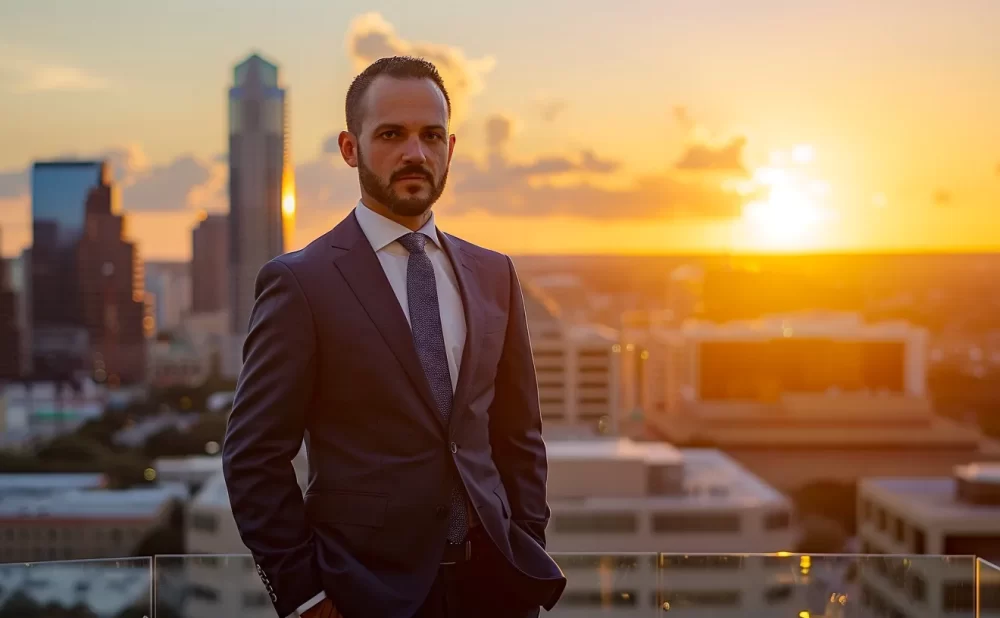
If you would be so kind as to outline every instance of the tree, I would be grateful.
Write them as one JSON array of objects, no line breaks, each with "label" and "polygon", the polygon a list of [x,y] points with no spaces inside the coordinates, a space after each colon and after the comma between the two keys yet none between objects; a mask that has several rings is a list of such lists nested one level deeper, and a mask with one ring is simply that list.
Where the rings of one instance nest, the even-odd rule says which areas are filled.
[{"label": "tree", "polygon": [[159,555],[169,555],[186,554],[184,530],[167,525],[161,525],[152,529],[135,548],[132,553],[132,557],[149,557]]},{"label": "tree", "polygon": [[98,441],[93,438],[76,434],[67,434],[55,438],[37,450],[37,457],[41,460],[47,460],[65,462],[74,462],[90,467],[90,471],[108,456],[109,450]]},{"label": "tree", "polygon": [[836,522],[848,535],[853,535],[856,530],[856,524],[857,492],[856,483],[848,483],[826,480],[822,480],[805,485],[793,493],[792,497],[801,516],[819,516]]},{"label": "tree", "polygon": [[802,521],[803,533],[796,548],[796,553],[813,554],[837,554],[843,552],[848,537],[841,526],[834,521],[820,517],[811,517]]}]

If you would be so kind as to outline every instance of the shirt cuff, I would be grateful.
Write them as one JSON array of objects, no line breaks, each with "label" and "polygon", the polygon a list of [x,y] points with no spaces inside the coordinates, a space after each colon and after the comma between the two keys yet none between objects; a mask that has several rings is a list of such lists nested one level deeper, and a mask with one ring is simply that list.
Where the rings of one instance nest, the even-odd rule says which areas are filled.
[{"label": "shirt cuff", "polygon": [[295,618],[299,617],[304,613],[319,603],[326,598],[325,590],[321,592],[305,602],[297,608],[296,613],[285,618]]}]

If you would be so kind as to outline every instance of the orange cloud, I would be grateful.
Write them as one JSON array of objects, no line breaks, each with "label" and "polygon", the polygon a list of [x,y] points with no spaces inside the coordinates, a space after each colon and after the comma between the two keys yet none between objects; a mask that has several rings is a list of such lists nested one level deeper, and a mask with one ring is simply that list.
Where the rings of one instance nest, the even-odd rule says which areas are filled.
[{"label": "orange cloud", "polygon": [[483,90],[485,77],[497,64],[492,56],[475,59],[468,58],[460,48],[438,43],[409,41],[400,37],[393,26],[376,11],[357,16],[350,24],[345,39],[345,48],[355,70],[359,72],[379,58],[397,55],[409,55],[423,58],[435,64],[442,77],[452,102],[452,123],[457,126],[467,117],[469,100]]}]

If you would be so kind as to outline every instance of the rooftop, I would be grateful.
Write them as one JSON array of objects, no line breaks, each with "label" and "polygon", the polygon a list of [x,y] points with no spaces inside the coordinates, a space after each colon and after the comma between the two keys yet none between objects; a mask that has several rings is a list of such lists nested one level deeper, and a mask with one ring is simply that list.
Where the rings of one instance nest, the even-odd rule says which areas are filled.
[{"label": "rooftop", "polygon": [[179,483],[165,483],[154,487],[119,490],[93,489],[77,489],[52,493],[44,496],[17,496],[5,498],[0,505],[0,518],[43,517],[80,519],[101,518],[127,519],[152,517],[158,513],[167,501],[176,499],[182,500],[187,498],[187,487]]},{"label": "rooftop", "polygon": [[961,501],[957,497],[958,479],[946,477],[907,477],[905,478],[873,478],[861,480],[861,487],[896,505],[900,509],[920,519],[945,521],[960,520],[965,523],[981,523],[986,525],[992,530],[1000,530],[1000,505],[985,505],[973,504]]},{"label": "rooftop", "polygon": [[684,458],[680,450],[667,443],[659,442],[638,442],[622,438],[562,440],[549,441],[546,445],[549,460],[596,460],[600,459],[617,460],[640,460],[653,464],[677,464],[682,462]]}]

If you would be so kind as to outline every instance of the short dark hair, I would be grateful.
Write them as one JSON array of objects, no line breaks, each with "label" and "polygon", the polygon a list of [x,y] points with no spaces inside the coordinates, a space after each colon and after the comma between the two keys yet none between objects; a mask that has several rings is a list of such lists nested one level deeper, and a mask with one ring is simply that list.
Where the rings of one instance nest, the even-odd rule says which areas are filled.
[{"label": "short dark hair", "polygon": [[345,102],[347,130],[356,136],[360,135],[363,116],[363,99],[370,86],[376,78],[383,75],[399,79],[430,79],[441,91],[446,101],[449,120],[451,115],[451,103],[447,90],[439,73],[434,64],[426,60],[409,56],[394,56],[379,59],[370,65],[354,79],[348,90]]}]

